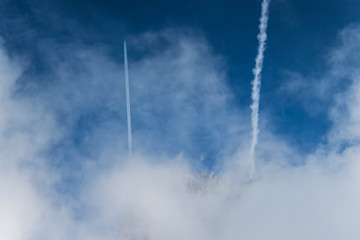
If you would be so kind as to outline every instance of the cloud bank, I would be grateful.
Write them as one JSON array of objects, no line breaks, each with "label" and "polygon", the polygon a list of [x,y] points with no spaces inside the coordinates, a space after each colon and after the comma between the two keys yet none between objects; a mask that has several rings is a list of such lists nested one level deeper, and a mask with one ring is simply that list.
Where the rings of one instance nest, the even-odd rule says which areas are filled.
[{"label": "cloud bank", "polygon": [[[359,239],[359,219],[360,181],[358,156],[360,152],[358,127],[360,123],[357,107],[360,102],[359,62],[356,49],[360,48],[360,27],[354,24],[340,32],[339,43],[329,54],[329,69],[324,74],[329,77],[323,80],[333,84],[346,78],[348,83],[342,90],[331,95],[331,104],[326,109],[333,126],[326,136],[326,142],[319,144],[311,154],[300,154],[279,137],[264,128],[259,144],[259,178],[251,183],[244,181],[251,131],[248,111],[235,106],[231,90],[226,83],[225,61],[220,57],[215,55],[203,37],[198,34],[174,30],[146,33],[129,41],[129,46],[142,57],[130,57],[129,68],[132,78],[131,84],[134,155],[132,159],[127,158],[125,94],[122,67],[103,47],[91,48],[85,45],[49,43],[43,46],[43,57],[51,68],[46,74],[27,74],[27,63],[19,58],[9,57],[5,48],[0,49],[0,97],[1,101],[0,140],[0,183],[0,239],[42,239],[209,239]],[[195,173],[208,173],[210,168],[215,174],[208,191],[193,191],[189,185],[191,181],[199,181]],[[294,166],[290,165],[292,159],[303,159],[304,165]]]}]

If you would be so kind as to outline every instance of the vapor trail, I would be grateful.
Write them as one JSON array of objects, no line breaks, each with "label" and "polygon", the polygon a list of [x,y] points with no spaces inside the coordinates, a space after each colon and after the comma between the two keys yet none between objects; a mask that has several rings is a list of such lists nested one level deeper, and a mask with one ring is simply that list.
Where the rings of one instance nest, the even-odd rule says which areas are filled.
[{"label": "vapor trail", "polygon": [[127,114],[127,119],[128,137],[128,147],[129,155],[133,154],[132,153],[132,141],[131,122],[131,118],[130,103],[129,82],[128,67],[127,50],[126,43],[124,40],[124,58],[125,78],[126,92],[126,96]]},{"label": "vapor trail", "polygon": [[255,172],[255,150],[258,140],[259,129],[258,125],[259,121],[259,107],[260,97],[261,77],[261,73],[263,65],[265,47],[266,45],[267,34],[266,33],[268,23],[269,13],[269,6],[270,0],[263,0],[262,4],[262,8],[259,29],[260,31],[258,35],[259,44],[258,49],[258,53],[255,60],[255,66],[253,70],[254,78],[252,82],[252,102],[251,107],[252,113],[251,117],[252,131],[252,137],[250,151],[250,158],[251,162],[249,175],[251,179]]}]

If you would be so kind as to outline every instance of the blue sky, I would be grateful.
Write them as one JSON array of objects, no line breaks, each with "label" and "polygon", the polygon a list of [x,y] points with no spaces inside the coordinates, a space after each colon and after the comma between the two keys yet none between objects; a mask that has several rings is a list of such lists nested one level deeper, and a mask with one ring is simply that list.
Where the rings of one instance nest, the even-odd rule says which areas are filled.
[{"label": "blue sky", "polygon": [[[54,42],[58,44],[78,43],[85,46],[106,48],[113,59],[118,63],[122,63],[122,39],[148,31],[160,31],[167,28],[188,28],[205,38],[214,53],[224,59],[228,84],[235,97],[236,104],[242,107],[250,104],[250,82],[252,75],[253,60],[256,54],[257,43],[256,39],[260,1],[211,1],[206,4],[202,1],[133,1],[129,2],[111,1],[36,1],[31,3],[24,1],[4,1],[1,8],[4,19],[2,23],[2,36],[10,53],[25,56],[32,62],[26,71],[37,76],[51,71],[40,48],[43,42]],[[358,20],[359,3],[352,1],[285,1],[271,2],[271,14],[268,31],[269,35],[263,76],[262,99],[261,108],[268,112],[275,119],[272,123],[273,130],[287,138],[302,150],[311,151],[328,129],[330,124],[327,120],[326,111],[320,111],[310,116],[293,97],[279,95],[277,91],[286,80],[286,71],[299,72],[306,76],[316,74],[327,68],[326,54],[337,42],[337,33],[344,27]],[[130,60],[142,57],[137,52],[132,51],[130,42]]]},{"label": "blue sky", "polygon": [[[260,99],[259,143],[256,148],[256,180],[250,184],[245,182],[249,166],[249,151],[251,136],[251,84],[257,51],[261,0],[231,1],[47,1],[5,0],[0,2],[0,162],[0,213],[0,239],[113,239],[127,233],[121,226],[121,221],[138,221],[140,229],[135,232],[156,240],[175,239],[228,239],[241,238],[251,239],[358,239],[360,235],[357,225],[359,193],[360,118],[358,108],[360,101],[360,53],[360,1],[271,0]],[[128,45],[134,156],[128,157],[123,52],[124,39]],[[190,192],[185,187],[194,172],[212,172],[223,178],[215,191],[201,196]]]}]

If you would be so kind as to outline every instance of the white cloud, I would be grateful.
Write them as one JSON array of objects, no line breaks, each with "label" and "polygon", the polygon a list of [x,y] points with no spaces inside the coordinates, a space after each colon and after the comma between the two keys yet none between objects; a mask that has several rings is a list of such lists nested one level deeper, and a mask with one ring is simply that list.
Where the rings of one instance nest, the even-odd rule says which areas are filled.
[{"label": "white cloud", "polygon": [[[241,182],[237,166],[246,165],[250,128],[249,110],[235,109],[230,90],[227,86],[223,60],[215,56],[203,38],[175,31],[165,31],[159,34],[154,33],[139,37],[134,47],[143,42],[154,49],[141,59],[132,59],[130,67],[134,115],[134,144],[136,149],[133,161],[126,161],[126,148],[125,109],[121,66],[116,63],[102,50],[87,49],[83,46],[57,46],[51,54],[60,57],[52,62],[54,80],[35,94],[22,95],[16,92],[15,85],[20,75],[35,85],[40,83],[23,75],[20,66],[8,58],[4,50],[0,54],[0,99],[0,167],[0,239],[105,239],[124,238],[126,234],[145,235],[147,239],[275,239],[359,239],[360,233],[357,224],[359,220],[360,180],[358,159],[360,148],[357,140],[360,134],[358,109],[360,90],[355,50],[360,44],[354,40],[360,31],[356,26],[343,31],[343,42],[334,51],[333,68],[327,76],[348,76],[352,86],[338,94],[329,114],[334,125],[328,136],[329,144],[319,146],[315,152],[308,156],[296,152],[293,147],[264,128],[259,147],[259,178],[251,183]],[[219,184],[215,181],[212,190],[205,194],[189,190],[188,183],[196,166],[206,154],[213,154],[219,163]],[[305,165],[298,167],[288,165],[289,158],[304,159]],[[66,189],[76,189],[76,193],[57,190],[59,184]],[[79,142],[72,141],[79,130],[81,134]]]}]

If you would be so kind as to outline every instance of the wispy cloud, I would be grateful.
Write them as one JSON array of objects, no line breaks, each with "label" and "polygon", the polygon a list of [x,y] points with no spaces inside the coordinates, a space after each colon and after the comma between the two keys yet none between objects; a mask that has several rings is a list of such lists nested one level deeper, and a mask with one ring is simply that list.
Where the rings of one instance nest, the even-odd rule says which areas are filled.
[{"label": "wispy cloud", "polygon": [[[358,126],[360,121],[358,111],[360,87],[356,60],[345,69],[351,85],[338,94],[329,112],[333,125],[327,136],[329,144],[319,145],[311,155],[298,153],[279,136],[264,128],[261,143],[258,147],[258,180],[245,184],[238,175],[245,169],[235,167],[248,160],[248,142],[251,132],[246,109],[237,109],[232,101],[231,89],[227,86],[223,60],[213,53],[203,37],[179,31],[166,31],[138,36],[138,42],[129,42],[129,47],[135,48],[142,43],[153,46],[154,51],[135,58],[129,53],[134,127],[134,162],[126,162],[126,111],[122,65],[107,54],[106,49],[93,48],[78,44],[66,45],[51,43],[44,47],[44,57],[52,69],[46,84],[33,75],[28,76],[23,64],[9,57],[4,46],[0,54],[0,146],[0,239],[28,239],[123,239],[127,236],[144,236],[148,239],[231,239],[235,238],[260,239],[358,239],[360,232],[358,227],[360,195],[358,191],[360,182],[358,158],[360,151]],[[213,168],[219,180],[214,182],[212,190],[206,193],[189,191],[188,184],[194,173],[205,171],[206,159],[211,158],[219,164]],[[343,42],[333,50],[341,61],[356,59],[355,51],[347,51],[350,42],[356,50],[360,41],[354,41],[360,32],[357,27],[351,26],[343,36]],[[291,158],[304,159],[305,164],[297,167],[289,164]],[[19,87],[26,80],[35,86],[25,91]],[[335,64],[331,71],[343,72],[345,65]],[[263,120],[271,123],[271,117]]]}]

